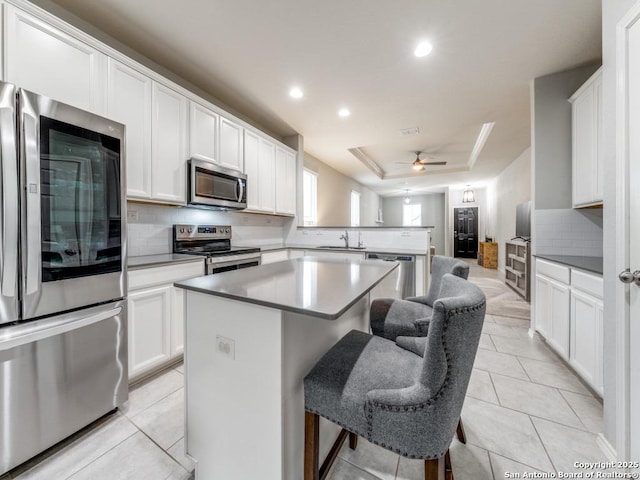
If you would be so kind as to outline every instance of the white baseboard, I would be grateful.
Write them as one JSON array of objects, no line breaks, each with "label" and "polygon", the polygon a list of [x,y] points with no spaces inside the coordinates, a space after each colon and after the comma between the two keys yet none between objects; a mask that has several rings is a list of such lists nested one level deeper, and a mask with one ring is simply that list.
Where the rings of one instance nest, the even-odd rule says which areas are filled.
[{"label": "white baseboard", "polygon": [[599,433],[596,438],[596,442],[605,455],[608,461],[613,462],[617,461],[617,454],[615,450],[609,442],[602,433]]}]

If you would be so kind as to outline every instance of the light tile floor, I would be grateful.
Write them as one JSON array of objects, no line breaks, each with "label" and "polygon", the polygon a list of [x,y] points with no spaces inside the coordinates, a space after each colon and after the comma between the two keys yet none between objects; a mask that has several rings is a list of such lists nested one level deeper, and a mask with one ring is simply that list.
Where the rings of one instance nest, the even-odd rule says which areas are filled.
[{"label": "light tile floor", "polygon": [[[596,444],[596,435],[603,427],[601,404],[569,369],[549,350],[541,339],[528,337],[529,321],[488,314],[462,414],[468,440],[465,446],[455,439],[450,447],[455,480],[495,480],[505,478],[505,472],[573,472],[576,461],[606,461],[605,456]],[[105,480],[122,479],[179,480],[190,478],[194,466],[184,455],[184,430],[183,370],[181,365],[166,371],[131,391],[130,399],[120,411],[50,452],[20,470],[0,479],[33,480]],[[329,476],[330,480],[417,480],[423,478],[423,462],[403,458],[360,439],[357,450],[352,451],[345,445]],[[482,275],[484,270],[473,268],[472,276]]]}]

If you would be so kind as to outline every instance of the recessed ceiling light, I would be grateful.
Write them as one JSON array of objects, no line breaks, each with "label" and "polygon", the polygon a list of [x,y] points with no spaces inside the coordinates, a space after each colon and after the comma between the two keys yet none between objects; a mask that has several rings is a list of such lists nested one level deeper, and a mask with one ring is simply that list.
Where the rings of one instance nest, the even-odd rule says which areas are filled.
[{"label": "recessed ceiling light", "polygon": [[339,110],[338,115],[341,117],[347,117],[349,116],[351,112],[347,109],[345,108],[343,108]]},{"label": "recessed ceiling light", "polygon": [[302,90],[298,87],[294,87],[290,90],[289,95],[293,98],[298,99],[303,97],[304,95]]},{"label": "recessed ceiling light", "polygon": [[418,44],[414,51],[414,55],[417,57],[423,57],[429,55],[432,51],[433,47],[431,43],[427,41],[425,41]]}]

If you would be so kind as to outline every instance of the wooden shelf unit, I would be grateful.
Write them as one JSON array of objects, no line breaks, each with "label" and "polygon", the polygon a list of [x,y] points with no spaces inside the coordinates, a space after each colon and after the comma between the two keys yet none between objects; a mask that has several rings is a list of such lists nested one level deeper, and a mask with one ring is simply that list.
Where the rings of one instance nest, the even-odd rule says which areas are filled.
[{"label": "wooden shelf unit", "polygon": [[512,241],[510,242],[505,242],[505,283],[526,300],[530,302],[530,274],[531,270],[530,263],[530,242]]},{"label": "wooden shelf unit", "polygon": [[479,265],[485,268],[493,269],[497,269],[498,265],[498,243],[492,242],[479,242],[478,261],[478,265]]}]

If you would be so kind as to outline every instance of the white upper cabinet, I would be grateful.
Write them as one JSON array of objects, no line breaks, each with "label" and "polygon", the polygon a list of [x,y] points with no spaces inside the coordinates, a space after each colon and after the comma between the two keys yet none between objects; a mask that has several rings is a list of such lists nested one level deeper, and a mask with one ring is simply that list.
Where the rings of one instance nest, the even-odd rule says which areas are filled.
[{"label": "white upper cabinet", "polygon": [[127,197],[146,199],[151,199],[151,173],[152,169],[151,146],[151,124],[152,80],[141,73],[113,59],[109,59],[108,68],[108,84],[107,117],[126,125],[126,163]]},{"label": "white upper cabinet", "polygon": [[243,171],[243,127],[223,117],[220,117],[219,138],[220,147],[219,150],[219,163],[224,167],[240,171]]},{"label": "white upper cabinet", "polygon": [[170,203],[184,204],[186,200],[186,164],[187,156],[186,147],[187,125],[187,98],[162,84],[153,82],[152,118],[152,195],[154,199]]},{"label": "white upper cabinet", "polygon": [[219,115],[211,110],[196,102],[190,101],[190,157],[212,162],[217,162],[217,158]]},{"label": "white upper cabinet", "polygon": [[260,200],[261,210],[268,212],[274,212],[276,207],[275,191],[276,187],[276,182],[275,177],[276,169],[275,165],[276,149],[275,144],[261,137],[259,149],[259,162]]},{"label": "white upper cabinet", "polygon": [[244,134],[244,158],[245,172],[247,175],[247,209],[255,211],[269,213],[273,213],[275,209],[275,144],[263,138],[251,131],[245,129]]},{"label": "white upper cabinet", "polygon": [[573,207],[582,207],[602,204],[603,198],[602,176],[603,172],[602,136],[603,132],[602,123],[602,71],[600,68],[570,99],[572,106],[572,133]]},{"label": "white upper cabinet", "polygon": [[4,75],[5,81],[16,84],[20,87],[85,110],[104,115],[106,98],[106,69],[107,57],[102,53],[74,37],[10,5],[5,4],[5,70]]},{"label": "white upper cabinet", "polygon": [[260,137],[248,130],[244,131],[244,172],[247,176],[247,209],[260,211],[261,209],[259,194],[259,186],[260,182],[259,171],[259,155]]},{"label": "white upper cabinet", "polygon": [[296,211],[296,155],[293,153],[280,147],[276,147],[276,166],[275,170],[276,178],[275,186],[276,190],[276,213],[288,215],[295,215]]}]

